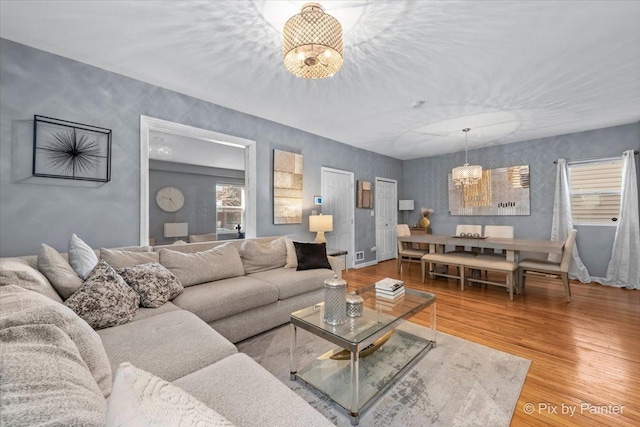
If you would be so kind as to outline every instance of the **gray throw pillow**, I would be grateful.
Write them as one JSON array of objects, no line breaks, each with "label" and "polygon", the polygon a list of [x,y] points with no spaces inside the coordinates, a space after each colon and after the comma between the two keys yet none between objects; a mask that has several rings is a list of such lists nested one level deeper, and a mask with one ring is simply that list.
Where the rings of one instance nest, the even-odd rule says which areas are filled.
[{"label": "gray throw pillow", "polygon": [[208,250],[189,254],[165,249],[160,249],[160,263],[174,274],[183,286],[187,287],[193,285],[233,277],[244,276],[244,269],[238,251],[232,243],[226,243]]},{"label": "gray throw pillow", "polygon": [[100,258],[106,261],[111,266],[114,268],[121,268],[132,267],[137,265],[155,262],[155,263],[159,263],[159,253],[155,252],[128,251],[100,248]]},{"label": "gray throw pillow", "polygon": [[242,245],[240,252],[245,273],[248,274],[269,270],[285,266],[287,254],[284,236],[270,241],[250,240],[246,240]]},{"label": "gray throw pillow", "polygon": [[73,341],[85,363],[105,397],[110,394],[112,383],[112,375],[111,366],[99,335],[83,320],[67,307],[44,296],[17,286],[2,286],[0,290],[0,329],[16,326],[44,324],[53,325],[59,328]]},{"label": "gray throw pillow", "polygon": [[68,298],[82,286],[83,280],[81,279],[63,256],[53,248],[43,243],[37,257],[37,265],[40,272],[44,274],[60,296],[64,301]]},{"label": "gray throw pillow", "polygon": [[94,250],[75,234],[73,233],[68,245],[68,253],[69,263],[80,278],[85,280],[89,275],[98,262],[98,258]]},{"label": "gray throw pillow", "polygon": [[168,269],[157,263],[153,262],[130,267],[124,268],[116,268],[116,271],[140,297],[140,303],[142,307],[152,308],[156,308],[179,295],[184,289],[178,280]]},{"label": "gray throw pillow", "polygon": [[96,330],[119,325],[132,321],[139,307],[140,299],[139,295],[130,288],[121,276],[116,273],[105,261],[100,260],[80,289],[67,299],[64,303]]}]

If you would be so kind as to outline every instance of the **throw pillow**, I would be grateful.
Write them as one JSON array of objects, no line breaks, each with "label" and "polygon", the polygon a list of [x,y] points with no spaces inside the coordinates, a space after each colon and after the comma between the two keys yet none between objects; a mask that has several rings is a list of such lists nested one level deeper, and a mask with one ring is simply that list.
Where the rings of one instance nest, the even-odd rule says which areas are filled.
[{"label": "throw pillow", "polygon": [[291,238],[285,236],[286,254],[286,262],[283,268],[297,268],[298,263],[296,251],[295,247],[294,242]]},{"label": "throw pillow", "polygon": [[193,426],[230,427],[234,425],[221,415],[180,388],[162,379],[125,362],[120,365],[116,373],[113,391],[109,399],[107,411],[106,427],[125,426],[174,426],[189,427]]},{"label": "throw pillow", "polygon": [[64,303],[96,330],[119,325],[132,321],[138,309],[140,301],[139,295],[131,289],[123,279],[105,261],[101,260],[91,273],[80,289],[67,299]]},{"label": "throw pillow", "polygon": [[282,237],[270,241],[252,240],[247,240],[241,245],[240,254],[244,268],[245,274],[250,274],[282,267],[286,264],[286,250],[285,239]]},{"label": "throw pillow", "polygon": [[159,263],[159,253],[155,252],[148,252],[128,251],[100,248],[100,258],[106,261],[111,266],[114,268],[122,268],[131,267],[142,264],[151,263]]},{"label": "throw pillow", "polygon": [[233,244],[229,242],[205,251],[193,253],[184,253],[167,249],[160,249],[160,263],[174,274],[181,284],[185,287],[198,284],[227,278],[240,276],[244,275],[244,270],[240,256],[237,250]]},{"label": "throw pillow", "polygon": [[43,324],[54,325],[64,332],[73,342],[78,350],[83,360],[105,397],[110,393],[112,384],[112,374],[111,367],[101,340],[98,334],[83,320],[71,310],[60,303],[55,302],[44,296],[17,286],[2,286],[0,290],[0,305],[3,309],[0,313],[0,329],[17,326]]},{"label": "throw pillow", "polygon": [[64,257],[53,248],[43,243],[37,257],[37,265],[40,272],[44,274],[60,296],[64,301],[68,298],[82,286],[83,282],[81,278],[76,273]]},{"label": "throw pillow", "polygon": [[107,404],[106,400],[80,355],[73,341],[58,327],[48,324],[16,326],[0,329],[0,342],[2,342],[2,367],[0,401],[0,425],[5,426],[20,427],[49,425],[54,426],[104,426],[106,418]]},{"label": "throw pillow", "polygon": [[116,271],[140,297],[140,303],[142,307],[152,308],[156,308],[179,295],[184,289],[176,277],[167,269],[158,263],[152,262],[131,267],[123,268],[116,268]]},{"label": "throw pillow", "polygon": [[297,269],[298,271],[303,270],[317,269],[324,268],[331,269],[331,267],[326,254],[326,243],[309,243],[293,242],[296,249],[298,264]]},{"label": "throw pillow", "polygon": [[62,304],[62,300],[47,278],[39,271],[31,265],[26,260],[19,258],[5,258],[0,260],[0,285],[16,285],[22,288],[31,290],[47,297]]},{"label": "throw pillow", "polygon": [[72,234],[68,247],[68,253],[69,263],[80,278],[86,280],[89,275],[98,262],[98,258],[93,249],[75,234]]}]

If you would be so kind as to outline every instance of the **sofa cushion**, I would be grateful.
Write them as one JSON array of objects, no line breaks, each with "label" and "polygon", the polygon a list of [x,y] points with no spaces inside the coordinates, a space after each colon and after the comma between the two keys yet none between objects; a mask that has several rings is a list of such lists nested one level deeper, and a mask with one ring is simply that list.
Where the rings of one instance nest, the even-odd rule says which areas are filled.
[{"label": "sofa cushion", "polygon": [[155,252],[125,251],[101,248],[100,251],[100,257],[104,260],[111,266],[115,268],[123,268],[130,267],[151,262],[159,263],[159,253]]},{"label": "sofa cushion", "polygon": [[270,283],[278,288],[279,296],[280,300],[319,289],[323,288],[324,280],[333,277],[335,273],[329,269],[317,269],[298,271],[292,269],[281,268],[252,274],[250,276]]},{"label": "sofa cushion", "polygon": [[75,234],[72,234],[68,246],[68,261],[74,270],[81,279],[86,280],[89,275],[98,263],[98,258],[93,249]]},{"label": "sofa cushion", "polygon": [[58,252],[53,248],[43,243],[37,257],[37,265],[39,270],[44,274],[60,296],[63,301],[70,297],[72,294],[82,287],[83,281],[76,273],[66,259]]},{"label": "sofa cushion", "polygon": [[167,269],[158,263],[153,262],[126,268],[116,268],[116,271],[140,297],[140,302],[141,306],[149,308],[156,308],[171,300],[181,293],[184,288],[173,274]]},{"label": "sofa cushion", "polygon": [[2,258],[0,261],[0,285],[16,285],[43,295],[57,302],[62,302],[61,298],[46,277],[42,273],[32,266],[26,260],[19,258]]},{"label": "sofa cushion", "polygon": [[297,269],[298,271],[305,270],[323,268],[331,269],[331,266],[327,258],[326,251],[326,243],[309,243],[293,242],[296,249],[296,253],[298,262]]},{"label": "sofa cushion", "polygon": [[128,363],[122,363],[117,371],[114,382],[114,389],[109,400],[107,412],[107,427],[134,426],[191,426],[232,427],[233,425],[221,415],[178,387],[162,379],[136,367]]},{"label": "sofa cushion", "polygon": [[242,245],[240,252],[245,274],[249,274],[281,267],[285,266],[286,260],[286,247],[284,237],[269,241],[251,240],[246,240]]},{"label": "sofa cushion", "polygon": [[100,338],[94,330],[71,310],[60,303],[55,302],[40,294],[14,286],[0,287],[0,305],[3,309],[0,313],[0,328],[6,328],[16,326],[40,324],[50,324],[57,327],[69,336],[77,348],[84,362],[102,391],[104,396],[108,396],[112,385],[112,371]]},{"label": "sofa cushion", "polygon": [[0,342],[2,342],[2,374],[0,378],[0,425],[14,427],[39,425],[64,426],[104,426],[106,415],[106,399],[85,364],[73,341],[60,328],[50,324],[36,324],[9,327],[0,329]]},{"label": "sofa cushion", "polygon": [[170,302],[166,302],[166,303],[157,308],[150,308],[140,307],[134,317],[133,322],[165,313],[174,311],[182,310],[174,304]]},{"label": "sofa cushion", "polygon": [[160,263],[174,274],[180,282],[185,287],[207,282],[244,275],[244,270],[240,256],[236,248],[232,244],[227,243],[208,250],[189,254],[165,249],[160,249]]},{"label": "sofa cushion", "polygon": [[296,251],[295,247],[294,242],[291,238],[285,236],[286,256],[286,260],[284,268],[297,268],[298,263]]},{"label": "sofa cushion", "polygon": [[238,353],[201,370],[174,381],[174,384],[215,410],[236,425],[261,427],[268,426],[289,427],[308,426],[335,426],[295,393],[248,356],[242,353]]},{"label": "sofa cushion", "polygon": [[122,362],[129,362],[142,369],[169,381],[182,377],[237,352],[236,347],[193,314],[182,310],[165,313],[116,327],[98,330],[114,373]]},{"label": "sofa cushion", "polygon": [[138,309],[140,302],[140,298],[114,270],[104,260],[100,260],[80,289],[67,299],[64,303],[95,329],[99,329],[123,324],[132,321]]},{"label": "sofa cushion", "polygon": [[278,290],[274,285],[252,277],[242,276],[202,284],[186,288],[180,295],[173,300],[174,304],[195,314],[207,323],[251,309],[278,301]]}]

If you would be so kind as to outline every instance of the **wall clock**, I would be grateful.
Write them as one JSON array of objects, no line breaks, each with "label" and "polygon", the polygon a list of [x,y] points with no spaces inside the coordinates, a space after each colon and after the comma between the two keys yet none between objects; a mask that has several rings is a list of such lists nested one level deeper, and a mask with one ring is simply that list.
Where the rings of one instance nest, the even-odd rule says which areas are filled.
[{"label": "wall clock", "polygon": [[156,196],[156,201],[159,207],[163,210],[167,212],[173,212],[177,211],[183,207],[184,203],[184,195],[178,188],[169,186],[163,188],[159,190]]}]

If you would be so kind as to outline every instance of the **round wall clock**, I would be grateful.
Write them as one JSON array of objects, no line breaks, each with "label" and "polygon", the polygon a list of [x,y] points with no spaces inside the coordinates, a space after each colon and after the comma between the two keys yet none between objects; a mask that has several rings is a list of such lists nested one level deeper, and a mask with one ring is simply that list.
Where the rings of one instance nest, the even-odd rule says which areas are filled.
[{"label": "round wall clock", "polygon": [[177,211],[183,207],[184,203],[184,196],[182,192],[177,188],[169,186],[163,188],[159,190],[156,196],[156,201],[159,207],[163,210],[167,212],[173,212]]}]

